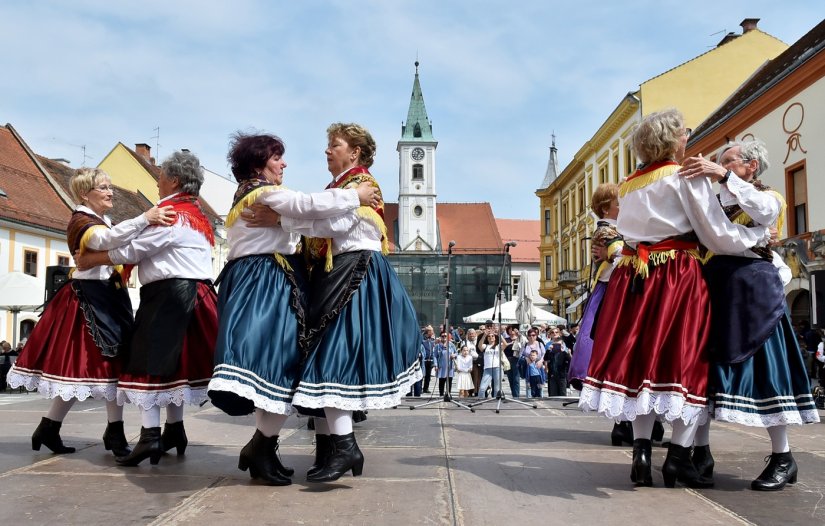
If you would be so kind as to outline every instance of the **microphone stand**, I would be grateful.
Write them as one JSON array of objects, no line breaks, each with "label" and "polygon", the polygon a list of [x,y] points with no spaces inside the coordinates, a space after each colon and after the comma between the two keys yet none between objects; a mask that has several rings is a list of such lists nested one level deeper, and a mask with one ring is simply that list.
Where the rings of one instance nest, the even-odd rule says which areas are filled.
[{"label": "microphone stand", "polygon": [[[505,396],[503,390],[503,368],[501,362],[502,358],[503,340],[500,335],[502,324],[503,285],[503,281],[509,250],[512,244],[508,242],[504,245],[503,259],[497,293],[498,297],[498,306],[499,356],[499,366],[494,374],[497,374],[498,380],[498,391],[494,397],[489,399],[485,399],[469,405],[470,408],[490,402],[497,401],[495,412],[500,413],[501,404],[512,402],[535,409],[539,406],[535,403],[530,403],[511,398]],[[493,388],[496,386],[494,382]]]},{"label": "microphone stand", "polygon": [[[446,345],[447,359],[447,371],[452,367],[449,355],[449,348],[451,340],[451,335],[449,323],[449,310],[451,295],[450,277],[451,271],[451,262],[453,246],[456,244],[453,240],[448,245],[447,276],[445,291],[444,330],[448,336]],[[445,393],[442,400],[435,400],[421,404],[410,406],[410,410],[425,407],[443,402],[450,403],[454,405],[473,412],[476,410],[471,407],[453,399],[450,394],[452,383],[449,374],[447,377]],[[428,370],[425,374],[429,374]]]}]

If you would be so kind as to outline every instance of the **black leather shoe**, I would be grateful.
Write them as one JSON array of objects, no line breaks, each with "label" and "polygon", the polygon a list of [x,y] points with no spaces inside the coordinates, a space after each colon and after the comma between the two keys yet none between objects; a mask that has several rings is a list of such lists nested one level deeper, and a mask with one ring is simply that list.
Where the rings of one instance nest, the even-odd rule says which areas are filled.
[{"label": "black leather shoe", "polygon": [[663,425],[659,420],[655,421],[652,433],[651,440],[655,442],[661,442],[663,439],[665,430]]},{"label": "black leather shoe", "polygon": [[292,483],[291,479],[281,473],[284,469],[277,456],[278,442],[278,434],[271,437],[265,437],[257,428],[252,438],[242,450],[239,457],[238,468],[243,471],[249,470],[252,479],[260,479],[269,485],[278,486],[286,486]]},{"label": "black leather shoe", "polygon": [[357,410],[353,412],[353,423],[359,423],[363,421],[367,420],[367,411]]},{"label": "black leather shoe", "polygon": [[129,466],[133,467],[138,465],[148,457],[152,465],[157,465],[163,453],[161,441],[161,427],[146,428],[142,427],[139,440],[135,447],[130,454],[125,456],[116,458],[116,462],[122,466]]},{"label": "black leather shoe", "polygon": [[330,435],[333,446],[333,452],[329,456],[323,467],[319,471],[307,476],[307,481],[312,482],[331,482],[336,480],[351,469],[353,476],[360,476],[363,470],[364,458],[356,442],[354,433],[350,433],[346,435]]},{"label": "black leather shoe", "polygon": [[700,476],[710,480],[712,480],[715,463],[708,444],[704,446],[694,446],[691,459],[694,466]]},{"label": "black leather shoe", "polygon": [[77,450],[73,447],[69,447],[64,445],[59,434],[62,423],[42,416],[41,421],[32,436],[32,449],[36,451],[40,451],[41,445],[44,445],[56,454],[64,454],[73,453]]},{"label": "black leather shoe", "polygon": [[115,457],[124,457],[130,454],[132,451],[125,436],[123,420],[115,422],[108,422],[103,437],[102,437],[105,449],[112,452]]},{"label": "black leather shoe", "polygon": [[691,461],[690,448],[683,447],[676,444],[671,443],[662,470],[665,486],[669,488],[673,488],[677,480],[692,488],[709,488],[713,486],[713,481],[707,478],[701,477]]},{"label": "black leather shoe", "polygon": [[162,448],[164,452],[171,450],[173,448],[177,448],[177,455],[180,456],[184,455],[188,443],[188,439],[184,427],[183,421],[172,423],[165,423],[161,439]]},{"label": "black leather shoe", "polygon": [[313,476],[321,470],[325,464],[329,456],[333,453],[334,449],[332,439],[330,435],[316,434],[316,442],[315,459],[314,463],[307,472],[307,477]]},{"label": "black leather shoe", "polygon": [[651,440],[646,439],[637,439],[633,441],[633,451],[632,462],[631,481],[638,486],[652,486],[651,458],[652,450]]},{"label": "black leather shoe", "polygon": [[622,446],[623,442],[632,445],[634,440],[632,426],[631,422],[625,421],[615,423],[611,432],[611,442],[613,446]]},{"label": "black leather shoe", "polygon": [[798,468],[796,463],[790,452],[783,453],[773,453],[764,459],[769,463],[757,479],[751,482],[751,489],[757,491],[777,491],[783,489],[786,484],[792,484],[796,483],[798,474]]}]

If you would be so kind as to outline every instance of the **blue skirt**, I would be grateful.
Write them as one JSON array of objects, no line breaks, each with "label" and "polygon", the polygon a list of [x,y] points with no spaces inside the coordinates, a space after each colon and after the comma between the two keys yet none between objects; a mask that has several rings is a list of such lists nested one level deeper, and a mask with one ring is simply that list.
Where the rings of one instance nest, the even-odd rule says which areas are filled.
[{"label": "blue skirt", "polygon": [[576,390],[581,390],[583,381],[586,377],[592,353],[593,341],[591,335],[596,317],[607,289],[607,282],[598,281],[594,287],[586,305],[585,311],[581,319],[580,328],[574,347],[568,377],[569,384]]},{"label": "blue skirt", "polygon": [[813,423],[820,421],[809,385],[804,360],[786,312],[763,346],[754,354],[743,362],[732,364],[711,364],[711,380],[710,413],[715,419],[756,427],[769,427],[781,425]]},{"label": "blue skirt", "polygon": [[[294,405],[312,409],[332,407],[344,410],[364,410],[396,407],[413,384],[422,378],[418,356],[421,344],[420,332],[415,311],[406,291],[386,258],[378,252],[371,252],[366,273],[347,303],[309,351],[293,401]],[[314,289],[319,287],[313,282]]]},{"label": "blue skirt", "polygon": [[208,393],[213,404],[232,416],[248,414],[259,408],[273,413],[288,414],[292,413],[292,399],[301,357],[298,343],[305,310],[305,290],[306,284],[304,263],[300,257],[289,257],[288,260],[294,271],[285,271],[271,255],[255,255],[235,260],[222,276],[218,297],[219,325],[215,357],[215,366]]}]

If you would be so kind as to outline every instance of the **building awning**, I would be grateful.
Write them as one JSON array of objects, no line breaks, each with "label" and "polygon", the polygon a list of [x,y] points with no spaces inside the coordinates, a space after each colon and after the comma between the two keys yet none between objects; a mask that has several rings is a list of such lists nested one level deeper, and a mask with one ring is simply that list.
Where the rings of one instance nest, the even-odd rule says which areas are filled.
[{"label": "building awning", "polygon": [[566,313],[571,314],[569,313],[574,313],[579,305],[586,300],[590,293],[586,292],[578,297],[571,305],[566,308]]}]

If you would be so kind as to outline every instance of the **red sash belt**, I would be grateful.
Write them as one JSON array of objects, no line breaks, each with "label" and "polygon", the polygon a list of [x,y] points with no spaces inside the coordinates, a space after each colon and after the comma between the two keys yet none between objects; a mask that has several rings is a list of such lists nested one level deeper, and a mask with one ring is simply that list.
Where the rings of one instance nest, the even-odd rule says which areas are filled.
[{"label": "red sash belt", "polygon": [[627,256],[631,256],[636,255],[645,265],[649,260],[649,256],[651,252],[660,252],[674,250],[685,250],[698,249],[699,245],[698,241],[689,241],[674,239],[666,239],[654,244],[639,243],[635,250],[626,244],[622,250],[622,255]]}]

